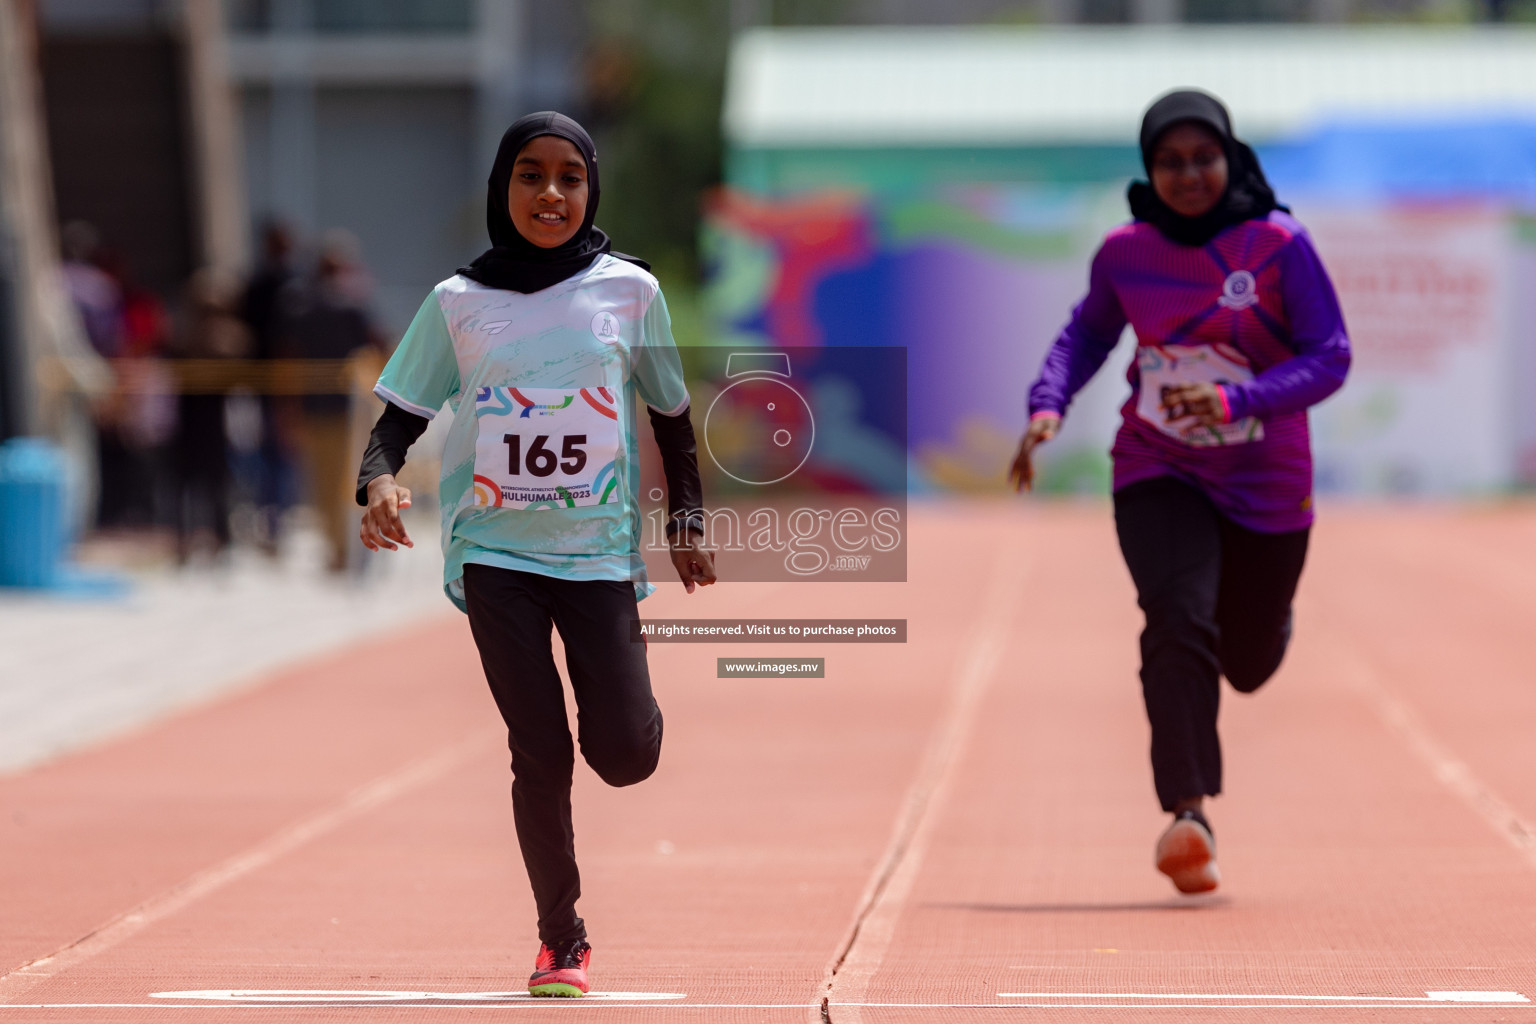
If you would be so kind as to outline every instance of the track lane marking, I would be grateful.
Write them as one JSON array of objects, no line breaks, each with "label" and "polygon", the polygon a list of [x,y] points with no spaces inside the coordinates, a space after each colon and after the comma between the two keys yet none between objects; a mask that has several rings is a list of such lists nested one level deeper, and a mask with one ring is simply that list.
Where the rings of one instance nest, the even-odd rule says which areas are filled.
[{"label": "track lane marking", "polygon": [[[839,1014],[839,1020],[852,1024],[861,1022],[857,1007],[886,1005],[860,1002],[889,947],[897,922],[921,867],[937,817],[938,796],[948,788],[950,772],[972,730],[976,709],[994,675],[1004,650],[1008,627],[1014,622],[1028,563],[1021,538],[1013,537],[996,559],[982,606],[983,610],[966,637],[963,657],[953,675],[949,703],[900,810],[891,839],[859,902],[853,919],[824,975],[821,999],[809,1017],[810,1024],[830,1022],[832,1007],[853,1009],[852,1014]],[[847,998],[833,998],[841,991]]]},{"label": "track lane marking", "polygon": [[1458,1003],[1475,1002],[1505,1005],[1530,1003],[1529,999],[1517,991],[1426,991],[1424,997],[1408,996],[1320,995],[1247,993],[1235,994],[1165,993],[1025,992],[998,992],[997,998],[1074,998],[1164,1000],[1187,999],[1210,1000],[1286,1000],[1335,1001],[1441,1003]]},{"label": "track lane marking", "polygon": [[1420,717],[1411,706],[1390,691],[1365,656],[1355,645],[1340,634],[1331,636],[1337,657],[1335,663],[1351,686],[1365,701],[1378,718],[1430,771],[1434,778],[1492,828],[1494,832],[1521,854],[1528,867],[1536,869],[1536,826],[1529,822],[1494,790],[1480,779],[1424,726]]},{"label": "track lane marking", "polygon": [[[1045,1009],[1111,1010],[1122,1014],[1125,1010],[1344,1010],[1536,1010],[1536,1006],[1504,1003],[1432,1003],[1421,1000],[1417,1003],[1089,1003],[838,1003],[837,1007],[895,1010],[990,1010]],[[408,1006],[423,1010],[547,1010],[556,1007],[638,1010],[813,1010],[819,1014],[821,1003],[631,1003],[590,1001],[591,995],[581,999],[526,999],[520,1003],[433,1003],[353,1003],[353,1009]],[[288,1010],[323,1010],[329,1014],[347,1008],[335,1004],[245,1003],[0,1003],[0,1010]]]},{"label": "track lane marking", "polygon": [[0,1000],[7,1000],[24,993],[40,983],[90,959],[237,880],[263,868],[308,843],[371,810],[438,779],[467,761],[472,753],[488,741],[491,731],[479,728],[470,735],[358,787],[336,803],[283,828],[252,847],[212,867],[196,873],[158,895],[117,916],[73,942],[48,955],[29,962],[0,977]]},{"label": "track lane marking", "polygon": [[[359,1004],[382,1005],[410,1002],[452,1001],[477,1002],[517,1002],[536,1000],[547,1006],[551,997],[539,997],[525,991],[447,992],[373,990],[198,990],[150,992],[150,998],[258,1003],[269,1004],[329,1005],[342,1006]],[[609,1001],[654,1001],[687,999],[684,993],[600,991],[589,993],[582,998]]]}]

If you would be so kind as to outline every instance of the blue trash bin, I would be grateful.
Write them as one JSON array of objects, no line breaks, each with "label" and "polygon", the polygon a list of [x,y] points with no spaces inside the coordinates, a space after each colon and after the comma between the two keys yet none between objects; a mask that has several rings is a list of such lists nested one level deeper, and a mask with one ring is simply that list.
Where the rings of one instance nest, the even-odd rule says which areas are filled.
[{"label": "blue trash bin", "polygon": [[0,445],[0,586],[25,587],[51,587],[57,583],[65,544],[65,461],[53,444],[39,438],[14,438]]}]

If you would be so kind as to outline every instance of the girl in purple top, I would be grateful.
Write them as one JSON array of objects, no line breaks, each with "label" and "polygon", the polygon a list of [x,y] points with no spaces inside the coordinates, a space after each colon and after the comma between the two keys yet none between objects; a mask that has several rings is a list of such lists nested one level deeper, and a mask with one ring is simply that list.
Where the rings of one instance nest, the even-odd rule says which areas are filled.
[{"label": "girl in purple top", "polygon": [[1032,450],[1054,436],[1072,398],[1102,365],[1128,323],[1135,331],[1138,350],[1128,373],[1131,392],[1112,451],[1115,527],[1147,621],[1141,639],[1143,691],[1152,731],[1151,755],[1158,798],[1175,820],[1157,844],[1156,864],[1183,893],[1209,892],[1219,885],[1212,830],[1203,813],[1203,798],[1221,792],[1221,755],[1216,724],[1222,674],[1239,692],[1252,693],[1277,670],[1290,637],[1292,603],[1313,519],[1311,454],[1306,410],[1341,387],[1350,361],[1349,343],[1334,289],[1304,229],[1275,198],[1251,149],[1232,135],[1228,113],[1218,99],[1199,91],[1177,91],[1158,99],[1144,115],[1139,142],[1150,181],[1133,183],[1128,196],[1134,221],[1109,233],[1092,262],[1089,291],[1050,350],[1029,395],[1030,422],[1010,472],[1017,490],[1033,484]]}]

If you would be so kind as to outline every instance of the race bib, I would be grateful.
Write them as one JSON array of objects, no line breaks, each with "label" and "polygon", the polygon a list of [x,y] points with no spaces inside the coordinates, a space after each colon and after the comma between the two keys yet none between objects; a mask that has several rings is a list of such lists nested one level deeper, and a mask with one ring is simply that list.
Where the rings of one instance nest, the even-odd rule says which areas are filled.
[{"label": "race bib", "polygon": [[617,396],[611,388],[529,388],[483,387],[476,390],[477,439],[474,472],[474,505],[524,510],[573,508],[619,502],[616,469],[621,440]]},{"label": "race bib", "polygon": [[1247,361],[1240,353],[1226,346],[1143,345],[1138,347],[1137,356],[1140,379],[1140,389],[1137,410],[1139,416],[1165,434],[1194,447],[1220,446],[1258,441],[1264,437],[1263,425],[1257,418],[1248,417],[1229,423],[1206,427],[1190,415],[1169,421],[1161,404],[1164,391],[1176,385],[1195,383],[1230,384],[1252,380],[1253,374]]}]

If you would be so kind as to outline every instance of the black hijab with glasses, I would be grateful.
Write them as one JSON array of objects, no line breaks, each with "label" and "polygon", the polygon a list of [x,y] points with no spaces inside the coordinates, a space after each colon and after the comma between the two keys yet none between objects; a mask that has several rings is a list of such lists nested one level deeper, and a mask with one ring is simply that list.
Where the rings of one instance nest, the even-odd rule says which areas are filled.
[{"label": "black hijab with glasses", "polygon": [[1226,228],[1246,220],[1262,218],[1275,209],[1289,212],[1288,207],[1279,204],[1252,149],[1233,136],[1229,114],[1220,100],[1200,90],[1181,90],[1168,93],[1153,103],[1144,116],[1139,139],[1144,168],[1150,177],[1154,151],[1161,135],[1179,123],[1194,122],[1212,131],[1221,143],[1228,166],[1228,186],[1212,210],[1196,218],[1178,214],[1158,197],[1150,181],[1134,181],[1126,194],[1134,219],[1152,223],[1163,235],[1178,244],[1201,247]]}]

